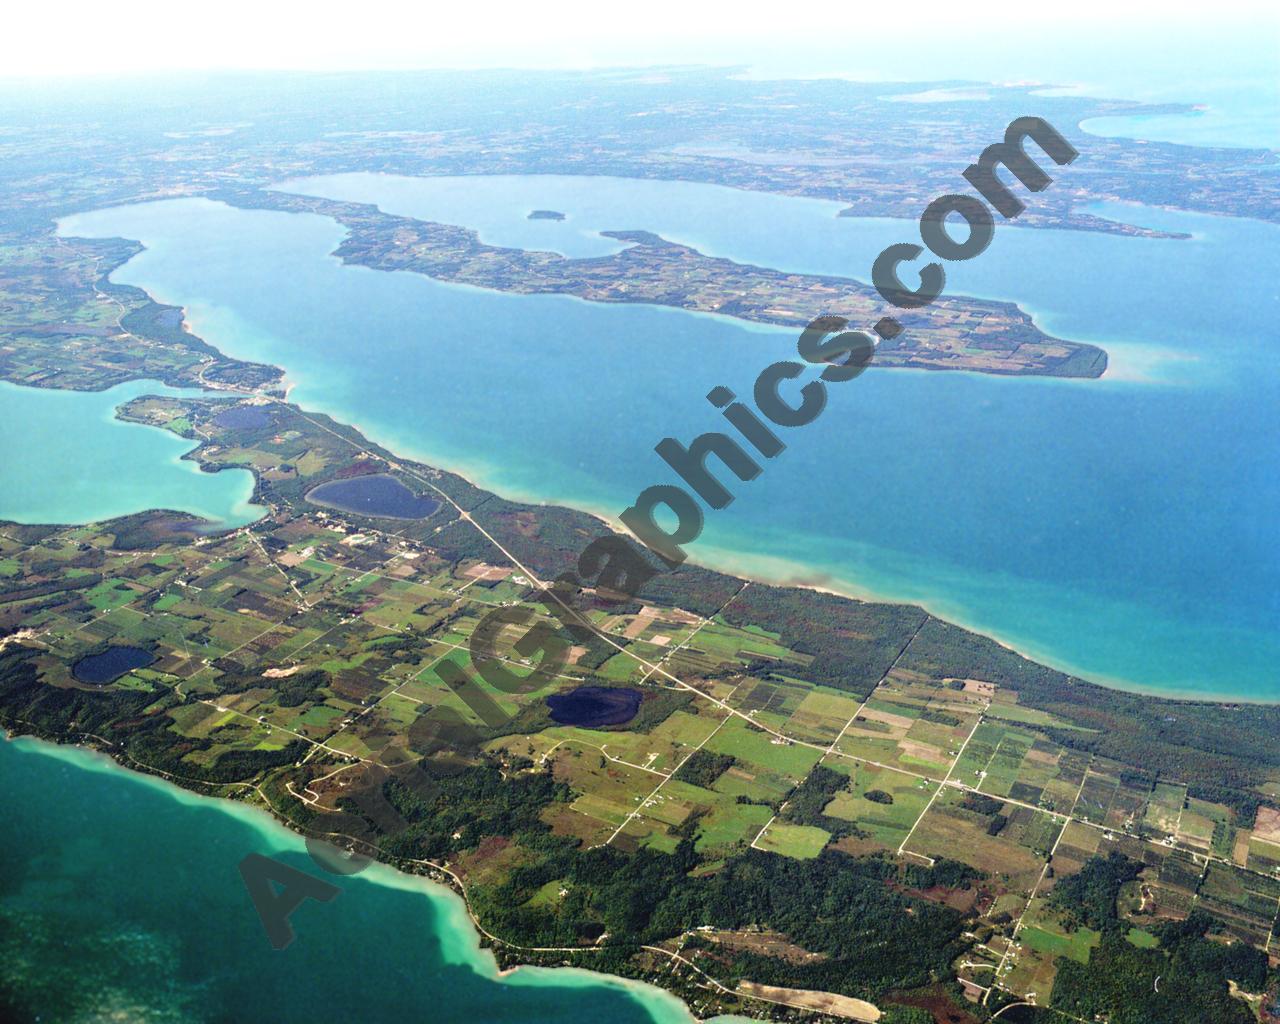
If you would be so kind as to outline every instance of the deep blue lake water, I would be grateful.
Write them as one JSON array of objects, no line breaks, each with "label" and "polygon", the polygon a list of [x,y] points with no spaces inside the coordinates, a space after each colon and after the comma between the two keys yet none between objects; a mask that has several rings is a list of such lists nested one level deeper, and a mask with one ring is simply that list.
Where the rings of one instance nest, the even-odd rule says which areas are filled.
[{"label": "deep blue lake water", "polygon": [[[819,421],[788,436],[789,448],[724,511],[713,514],[694,559],[778,578],[835,583],[850,591],[923,602],[936,613],[993,634],[1039,658],[1103,681],[1172,693],[1280,697],[1280,553],[1276,525],[1280,511],[1280,384],[1273,372],[1280,310],[1275,274],[1280,228],[1256,222],[1114,205],[1095,211],[1115,219],[1194,234],[1191,240],[1136,239],[1093,233],[1002,228],[983,257],[950,269],[949,292],[1020,301],[1051,334],[1101,343],[1113,357],[1103,381],[1067,381],[873,369],[836,393]],[[355,424],[389,447],[465,472],[504,494],[565,502],[615,517],[644,486],[672,478],[651,448],[664,435],[687,441],[720,421],[703,396],[718,383],[746,395],[759,369],[794,352],[794,333],[655,307],[594,304],[559,296],[513,296],[341,264],[332,254],[344,231],[327,218],[235,209],[205,200],[176,200],[88,213],[63,221],[64,234],[140,238],[149,247],[114,275],[187,309],[198,333],[230,354],[279,363],[296,383],[294,400]],[[682,183],[592,178],[475,178],[465,183],[358,175],[311,182],[311,190],[476,227],[490,241],[541,248],[590,247],[598,230],[647,228],[718,255],[785,269],[864,276],[882,245],[911,236],[903,221],[836,219],[837,204]],[[536,207],[565,211],[564,222],[527,220]]]},{"label": "deep blue lake water", "polygon": [[147,666],[155,660],[154,654],[142,648],[129,645],[112,645],[102,652],[84,657],[75,663],[72,670],[78,680],[91,684],[102,685],[110,682],[135,669]]},{"label": "deep blue lake water", "polygon": [[330,481],[307,492],[306,501],[368,516],[404,519],[419,519],[428,516],[439,506],[439,502],[431,498],[416,495],[395,477],[380,474]]},{"label": "deep blue lake water", "polygon": [[273,419],[269,410],[262,407],[250,405],[237,405],[217,415],[213,422],[220,427],[235,429],[261,429],[270,425]]},{"label": "deep blue lake water", "polygon": [[545,698],[552,719],[558,723],[594,728],[610,725],[620,725],[630,721],[638,711],[643,698],[642,691],[617,687],[581,686],[563,693],[550,695]]}]

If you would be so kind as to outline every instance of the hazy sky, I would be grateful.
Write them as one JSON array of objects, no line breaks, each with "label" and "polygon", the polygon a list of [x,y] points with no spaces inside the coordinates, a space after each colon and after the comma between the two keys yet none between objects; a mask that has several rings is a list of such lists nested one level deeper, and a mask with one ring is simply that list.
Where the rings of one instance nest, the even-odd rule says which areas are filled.
[{"label": "hazy sky", "polygon": [[688,62],[774,64],[785,70],[843,71],[875,78],[920,78],[921,56],[934,53],[946,66],[938,78],[973,68],[967,77],[993,78],[1005,71],[982,72],[981,62],[988,49],[1005,54],[1024,49],[1027,66],[1042,66],[1062,34],[1091,32],[1102,43],[1143,39],[1172,26],[1187,36],[1192,25],[1225,41],[1276,32],[1275,21],[1261,28],[1269,4],[1256,0],[1164,0],[1158,3],[1075,0],[1065,7],[1032,0],[1023,3],[909,0],[883,4],[844,2],[648,0],[638,3],[598,0],[444,3],[422,0],[413,4],[371,0],[282,4],[258,0],[224,0],[212,5],[168,0],[47,0],[9,5],[0,45],[0,75],[111,73],[229,68],[577,67]]}]

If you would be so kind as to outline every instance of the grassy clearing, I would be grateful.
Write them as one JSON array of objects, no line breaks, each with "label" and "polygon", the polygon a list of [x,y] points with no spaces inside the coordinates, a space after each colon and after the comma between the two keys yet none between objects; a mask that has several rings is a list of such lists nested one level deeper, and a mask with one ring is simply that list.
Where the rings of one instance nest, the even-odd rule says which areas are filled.
[{"label": "grassy clearing", "polygon": [[757,847],[798,859],[811,859],[818,856],[831,838],[830,834],[820,828],[774,822],[757,842]]}]

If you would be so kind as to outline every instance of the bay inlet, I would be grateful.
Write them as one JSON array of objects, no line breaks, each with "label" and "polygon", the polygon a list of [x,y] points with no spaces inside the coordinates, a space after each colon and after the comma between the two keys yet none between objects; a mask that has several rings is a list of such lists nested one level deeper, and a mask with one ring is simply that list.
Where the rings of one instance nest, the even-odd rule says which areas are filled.
[{"label": "bay inlet", "polygon": [[[1044,662],[1108,684],[1166,694],[1263,700],[1280,698],[1280,544],[1280,450],[1257,441],[1280,433],[1280,382],[1269,372],[1280,309],[1266,254],[1280,251],[1280,228],[1256,222],[1107,203],[1093,213],[1192,236],[1182,241],[1008,227],[981,260],[957,267],[948,292],[1020,302],[1048,333],[1103,345],[1119,370],[1097,382],[873,369],[833,397],[831,409],[709,524],[693,558],[728,571],[794,566],[774,578],[926,605],[935,614],[989,634]],[[138,238],[148,247],[112,275],[186,309],[196,332],[229,355],[281,365],[295,385],[291,399],[355,425],[388,448],[467,475],[507,497],[560,502],[612,517],[666,470],[651,448],[664,435],[686,440],[719,424],[718,413],[700,397],[717,384],[747,394],[756,370],[794,348],[793,332],[660,307],[591,303],[556,295],[512,295],[342,263],[331,255],[345,233],[328,217],[240,209],[188,198],[98,211],[64,219],[62,234]],[[835,204],[683,183],[603,178],[472,178],[461,192],[455,182],[356,175],[287,186],[476,226],[492,242],[583,252],[583,231],[651,229],[714,254],[788,270],[853,275],[911,226],[887,219],[837,218]],[[566,221],[528,221],[533,208],[562,210]],[[1221,294],[1250,296],[1222,310]]]},{"label": "bay inlet", "polygon": [[153,381],[132,381],[101,392],[80,392],[24,387],[0,381],[0,434],[8,442],[0,448],[0,519],[35,524],[75,524],[99,521],[152,509],[167,509],[193,514],[221,528],[235,528],[256,520],[263,510],[251,504],[255,481],[247,470],[224,471],[214,474],[202,472],[195,462],[182,459],[196,444],[154,427],[124,422],[115,417],[115,409],[136,397],[149,394],[170,395],[198,393],[170,388]]}]

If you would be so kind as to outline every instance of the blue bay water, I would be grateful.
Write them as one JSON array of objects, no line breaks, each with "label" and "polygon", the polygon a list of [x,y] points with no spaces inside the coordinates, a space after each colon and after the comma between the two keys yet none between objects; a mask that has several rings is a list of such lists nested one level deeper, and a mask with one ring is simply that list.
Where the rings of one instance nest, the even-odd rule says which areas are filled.
[{"label": "blue bay water", "polygon": [[319,1021],[485,1024],[685,1024],[693,1018],[678,999],[654,989],[582,971],[522,968],[500,979],[491,955],[482,951],[460,900],[443,887],[375,865],[358,876],[329,878],[343,890],[331,903],[305,902],[291,917],[297,939],[282,952],[271,950],[239,875],[238,862],[253,851],[315,873],[300,837],[273,822],[265,813],[232,803],[195,796],[163,782],[127,771],[95,753],[22,739],[5,742],[0,733],[0,785],[4,790],[5,826],[0,851],[0,993],[21,992],[47,1021],[126,1021],[130,1024],[181,1024],[235,1020],[309,1024]]},{"label": "blue bay water", "polygon": [[[1009,252],[1002,276],[981,271],[964,285],[974,295],[1001,283],[1051,331],[1105,343],[1119,372],[1081,399],[1058,382],[935,379],[913,397],[910,374],[867,375],[856,386],[867,397],[837,394],[823,422],[804,432],[712,531],[718,559],[813,578],[816,566],[904,596],[911,589],[1056,661],[1108,667],[1128,683],[1275,696],[1275,522],[1274,231],[1253,225],[1112,209],[1116,216],[1198,231],[1197,245],[1162,256],[1129,240],[1058,241],[1083,259],[1059,265],[1005,230],[979,264]],[[233,867],[248,848],[301,860],[296,839],[255,816],[104,767],[95,757],[24,743],[0,743],[8,842],[0,845],[0,912],[31,914],[0,973],[46,997],[82,993],[120,1020],[262,1019],[367,1019],[492,1021],[686,1019],[680,1011],[596,980],[522,972],[499,985],[457,907],[405,880],[372,873],[328,907],[302,907],[299,955],[272,962]],[[296,258],[304,275],[341,235],[333,226],[227,225],[219,257],[249,254],[279,228],[297,244],[282,244],[255,303],[247,279],[224,291],[191,283],[209,339],[247,355],[274,346],[295,378],[308,380],[295,397],[346,409],[380,438],[472,471],[505,492],[564,498],[614,515],[630,497],[627,488],[659,479],[651,442],[668,431],[683,439],[716,423],[697,398],[711,382],[749,382],[759,364],[790,353],[793,339],[639,314],[590,320],[600,352],[554,342],[563,306],[497,305],[498,321],[465,319],[486,307],[391,287],[392,307],[369,319],[326,307],[315,352],[261,310]],[[832,73],[885,79],[1049,80],[1092,95],[1208,104],[1202,113],[1088,120],[1086,131],[1203,145],[1280,146],[1274,34],[1200,23],[1177,38],[1148,19],[1138,34],[1109,22],[1042,46],[1032,29],[927,36],[927,18],[904,46],[834,39],[824,62],[811,38],[799,63],[774,44],[753,61],[762,76]],[[585,196],[517,195],[489,184],[443,219],[508,233],[506,243],[584,253],[612,251],[614,243],[592,237]],[[737,217],[723,251],[743,259],[823,261],[829,250],[808,243],[794,205],[759,223]],[[116,514],[160,493],[158,476],[120,490],[128,508],[106,504],[100,485],[73,497],[67,487],[106,476],[81,460],[75,481],[36,485],[44,508],[66,508],[71,519]],[[385,361],[407,352],[427,364],[401,389],[367,377],[343,387],[342,359],[370,342]],[[685,216],[594,228],[649,227],[715,249],[718,216],[699,234]],[[569,212],[572,238],[520,233],[528,209],[549,206]],[[881,237],[866,223],[860,249],[831,259],[830,272],[861,276]],[[1003,488],[995,467],[975,479],[951,458],[1011,458]],[[534,415],[550,393],[557,414],[585,406],[562,431]],[[672,331],[654,359],[676,357],[676,373],[631,362]],[[610,364],[639,377],[627,393],[599,387]],[[781,471],[774,516],[750,513],[766,485]],[[111,406],[58,414],[69,431],[87,414],[100,429]],[[937,473],[929,505],[900,505],[921,492],[915,473]],[[569,360],[559,390],[548,387],[545,354]],[[183,449],[134,450],[136,460],[158,467]],[[1061,301],[1055,292],[1092,289],[1098,307]],[[876,465],[866,484],[851,472],[825,473],[858,461]],[[51,518],[4,495],[14,518]],[[229,475],[198,479],[202,509],[218,507],[204,487]],[[944,427],[945,452],[920,451]],[[887,450],[903,462],[898,473],[878,463]],[[704,194],[683,205],[713,210],[717,202]],[[56,452],[48,431],[30,450]],[[415,309],[435,302],[440,324]],[[618,209],[640,214],[634,192]],[[889,223],[882,234],[897,241],[903,226]],[[729,60],[747,60],[735,38]],[[1115,405],[1138,393],[1126,416]]]},{"label": "blue bay water", "polygon": [[[923,603],[938,614],[988,632],[1039,658],[1104,682],[1171,693],[1277,699],[1280,475],[1276,445],[1280,391],[1273,373],[1278,303],[1274,272],[1280,229],[1256,222],[1109,204],[1102,215],[1194,234],[1187,242],[1005,227],[983,257],[950,270],[949,292],[1020,301],[1049,332],[1105,345],[1113,367],[1101,382],[875,369],[835,392],[821,420],[786,437],[790,447],[723,512],[713,514],[692,555],[711,564]],[[178,200],[93,212],[63,221],[64,234],[140,238],[148,248],[114,275],[187,309],[199,333],[229,354],[281,364],[296,383],[293,399],[356,424],[390,447],[469,474],[505,494],[562,501],[615,517],[644,486],[672,478],[651,447],[667,434],[685,441],[720,422],[702,396],[717,383],[747,395],[760,368],[794,354],[794,332],[654,307],[593,304],[561,296],[512,296],[342,264],[331,254],[344,232],[328,218],[235,209],[203,200]],[[690,184],[601,179],[471,178],[471,199],[453,185],[356,175],[311,184],[327,194],[382,202],[388,209],[475,226],[494,243],[568,249],[593,230],[647,228],[719,255],[786,269],[861,276],[885,243],[910,238],[906,221],[834,218],[835,204]],[[561,209],[566,222],[527,221],[532,208]]]},{"label": "blue bay water", "polygon": [[244,469],[204,474],[195,463],[181,458],[196,445],[164,430],[115,419],[115,410],[136,396],[192,394],[149,381],[132,381],[101,392],[78,392],[22,387],[0,381],[0,433],[7,441],[0,449],[0,518],[27,523],[85,523],[155,508],[172,509],[200,516],[222,527],[234,528],[258,519],[263,509],[252,504],[253,475]]}]

